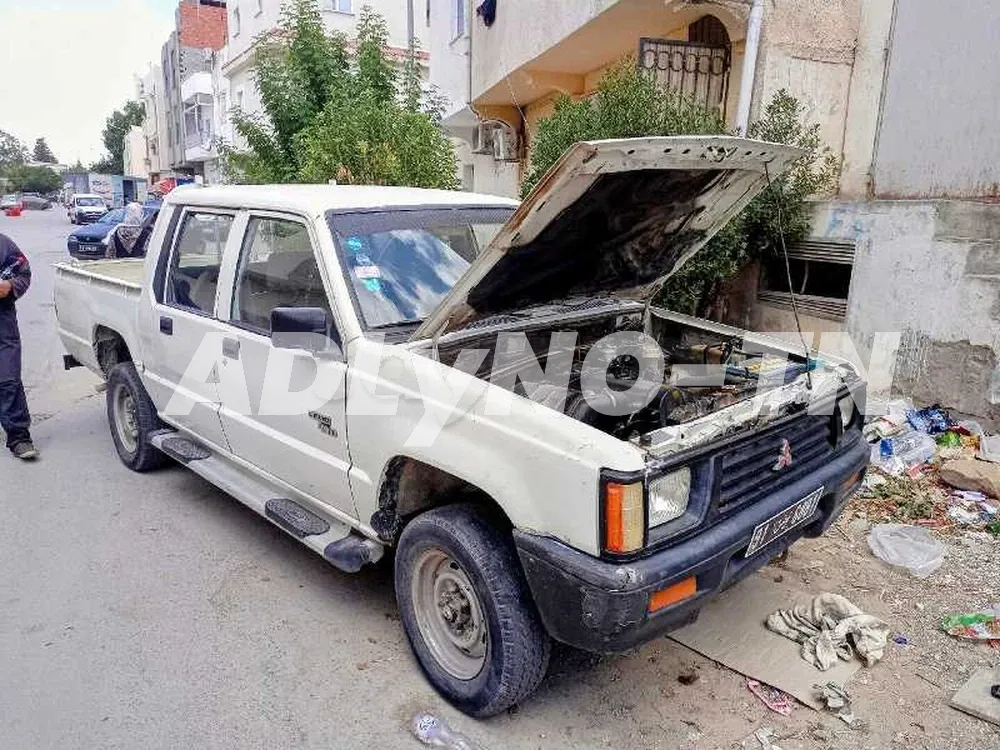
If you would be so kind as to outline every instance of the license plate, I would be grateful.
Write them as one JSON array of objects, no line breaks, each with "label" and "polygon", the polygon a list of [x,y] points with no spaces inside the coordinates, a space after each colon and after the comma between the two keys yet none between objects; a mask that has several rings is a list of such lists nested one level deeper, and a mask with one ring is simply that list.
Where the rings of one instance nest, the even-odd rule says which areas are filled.
[{"label": "license plate", "polygon": [[756,527],[744,556],[749,557],[768,545],[775,540],[799,525],[813,515],[817,508],[825,487],[820,487],[790,507],[782,511]]}]

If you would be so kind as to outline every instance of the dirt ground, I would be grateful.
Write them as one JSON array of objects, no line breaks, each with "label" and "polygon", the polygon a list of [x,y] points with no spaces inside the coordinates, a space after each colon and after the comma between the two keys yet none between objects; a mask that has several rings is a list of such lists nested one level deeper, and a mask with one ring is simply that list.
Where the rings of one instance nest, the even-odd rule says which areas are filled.
[{"label": "dirt ground", "polygon": [[[620,657],[593,657],[570,651],[556,652],[550,675],[539,694],[514,715],[490,722],[488,733],[468,732],[495,747],[505,723],[516,722],[520,728],[556,700],[589,716],[587,737],[578,736],[579,720],[539,732],[538,747],[693,748],[700,750],[740,747],[756,750],[762,746],[751,734],[765,726],[775,730],[770,741],[783,750],[830,750],[899,748],[991,750],[1000,747],[1000,728],[966,715],[948,706],[950,697],[978,667],[1000,664],[1000,649],[952,637],[940,631],[939,622],[944,614],[979,610],[1000,600],[1000,538],[969,532],[939,533],[948,548],[945,564],[929,578],[920,581],[906,571],[889,567],[874,557],[867,544],[868,520],[855,514],[866,510],[860,499],[823,538],[797,543],[786,560],[766,567],[759,575],[797,585],[810,592],[836,592],[890,623],[893,634],[904,634],[909,645],[890,644],[885,659],[870,669],[861,669],[848,686],[861,728],[851,728],[834,716],[799,705],[787,719],[769,710],[748,691],[743,677],[665,638]],[[699,678],[685,685],[677,678],[694,673]]]}]

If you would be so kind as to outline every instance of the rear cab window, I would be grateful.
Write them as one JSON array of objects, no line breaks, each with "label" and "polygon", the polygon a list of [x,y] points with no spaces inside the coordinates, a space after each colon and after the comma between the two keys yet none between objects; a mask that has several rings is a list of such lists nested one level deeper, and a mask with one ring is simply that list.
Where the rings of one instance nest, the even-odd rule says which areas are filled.
[{"label": "rear cab window", "polygon": [[187,210],[183,215],[167,269],[163,299],[167,305],[206,315],[213,315],[224,251],[227,243],[235,216],[230,213],[220,213],[197,210]]}]

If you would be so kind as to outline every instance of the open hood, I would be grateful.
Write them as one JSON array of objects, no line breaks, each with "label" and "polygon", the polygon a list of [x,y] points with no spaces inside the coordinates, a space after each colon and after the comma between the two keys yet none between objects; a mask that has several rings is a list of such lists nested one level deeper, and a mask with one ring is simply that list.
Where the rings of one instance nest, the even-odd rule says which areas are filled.
[{"label": "open hood", "polygon": [[618,294],[638,299],[654,292],[759,192],[804,152],[794,147],[725,136],[640,138],[577,143],[552,167],[489,245],[412,337],[425,340],[463,327],[480,318],[574,296]]}]

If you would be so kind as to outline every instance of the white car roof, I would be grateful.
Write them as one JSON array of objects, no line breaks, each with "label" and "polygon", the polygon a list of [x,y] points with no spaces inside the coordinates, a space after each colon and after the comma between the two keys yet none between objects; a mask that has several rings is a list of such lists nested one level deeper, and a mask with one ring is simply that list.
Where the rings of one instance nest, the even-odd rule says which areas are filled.
[{"label": "white car roof", "polygon": [[94,198],[104,200],[103,196],[96,194],[80,193],[82,194],[75,194],[73,197],[74,200],[80,198]]},{"label": "white car roof", "polygon": [[278,185],[195,187],[171,191],[165,198],[166,204],[242,209],[284,210],[318,216],[330,210],[341,210],[437,206],[518,207],[518,201],[503,197],[457,191],[402,187],[339,185],[278,184]]}]

